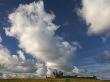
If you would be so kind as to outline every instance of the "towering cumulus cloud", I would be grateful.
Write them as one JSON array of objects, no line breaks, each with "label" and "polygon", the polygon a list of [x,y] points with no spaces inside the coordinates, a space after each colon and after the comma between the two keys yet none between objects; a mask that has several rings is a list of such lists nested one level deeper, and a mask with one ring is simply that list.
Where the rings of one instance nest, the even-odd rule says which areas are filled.
[{"label": "towering cumulus cloud", "polygon": [[110,30],[110,15],[109,17],[110,13],[110,0],[82,0],[82,8],[80,10],[80,15],[84,18],[82,19],[86,20],[86,23],[91,26],[89,28],[88,30],[88,33],[91,34],[99,34],[104,33]]},{"label": "towering cumulus cloud", "polygon": [[[60,37],[55,35],[55,31],[60,27],[56,25],[52,22],[54,20],[55,16],[54,14],[47,13],[44,8],[44,6],[43,1],[37,1],[39,2],[35,2],[25,5],[20,5],[14,12],[9,15],[9,19],[11,23],[11,27],[5,29],[8,36],[15,37],[19,42],[19,47],[23,49],[26,53],[32,54],[34,56],[39,60],[44,62],[45,63],[46,63],[47,68],[51,68],[65,70],[72,70],[73,68],[71,61],[74,54],[77,48],[77,46],[72,45],[66,41],[65,41]],[[43,65],[41,65],[41,67],[46,67]],[[43,70],[45,69],[41,69],[39,70]]]}]

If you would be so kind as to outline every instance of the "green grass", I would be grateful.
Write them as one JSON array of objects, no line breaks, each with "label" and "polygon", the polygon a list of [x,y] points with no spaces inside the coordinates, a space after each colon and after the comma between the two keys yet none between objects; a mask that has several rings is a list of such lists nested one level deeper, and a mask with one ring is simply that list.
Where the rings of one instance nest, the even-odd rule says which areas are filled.
[{"label": "green grass", "polygon": [[0,82],[110,82],[109,80],[107,81],[103,80],[99,80],[87,79],[80,79],[66,78],[50,78],[48,79],[0,79]]}]

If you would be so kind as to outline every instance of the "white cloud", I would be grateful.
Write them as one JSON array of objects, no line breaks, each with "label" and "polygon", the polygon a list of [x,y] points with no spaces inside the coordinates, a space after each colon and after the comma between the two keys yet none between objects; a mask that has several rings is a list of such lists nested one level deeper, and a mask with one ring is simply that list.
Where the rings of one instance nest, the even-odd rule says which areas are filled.
[{"label": "white cloud", "polygon": [[11,53],[9,52],[7,48],[5,48],[1,43],[0,46],[0,64],[2,65],[6,65],[15,64],[16,63],[12,57],[11,58]]},{"label": "white cloud", "polygon": [[35,71],[34,64],[33,65],[32,61],[30,61],[24,60],[20,61],[19,57],[18,57],[15,55],[11,55],[11,54],[7,48],[5,48],[1,43],[0,46],[0,67],[1,65],[0,70],[1,70],[13,72],[20,72],[18,73],[26,72],[30,72]]},{"label": "white cloud", "polygon": [[99,34],[107,32],[107,31],[110,32],[109,29],[110,31],[110,15],[109,17],[110,13],[110,0],[82,0],[82,7],[79,11],[80,15],[86,22],[89,27],[88,30],[88,34]]},{"label": "white cloud", "polygon": [[75,65],[73,71],[72,69],[73,73],[80,73],[80,71]]},{"label": "white cloud", "polygon": [[[21,58],[16,55],[12,55],[9,50],[0,43],[0,71],[4,71],[17,72],[21,73],[24,72],[30,72],[35,71],[34,64],[33,65],[32,61],[24,60],[24,58],[22,53],[22,58],[23,60],[21,60],[19,59]],[[21,53],[20,54],[21,56]]]},{"label": "white cloud", "polygon": [[54,76],[53,73],[53,72],[57,71],[54,69],[48,68],[47,75],[47,77]]},{"label": "white cloud", "polygon": [[[12,25],[8,28],[5,28],[7,36],[15,37],[19,42],[19,47],[23,49],[26,53],[33,54],[31,55],[36,56],[36,58],[46,63],[50,63],[47,65],[45,65],[49,68],[54,68],[64,70],[68,70],[72,71],[73,68],[72,63],[72,59],[74,55],[76,50],[77,50],[77,46],[74,46],[69,43],[70,42],[65,41],[60,37],[59,36],[55,36],[55,31],[60,27],[56,25],[52,22],[55,18],[55,15],[53,14],[48,13],[44,10],[44,6],[43,1],[36,2],[34,2],[30,4],[24,5],[20,5],[13,13],[9,14],[9,19]],[[44,65],[43,67],[45,67]],[[41,70],[43,70],[42,68]]]},{"label": "white cloud", "polygon": [[11,54],[6,47],[5,47],[1,44],[2,40],[1,35],[0,37],[0,65],[8,65],[17,63],[13,61],[16,61],[12,58]]},{"label": "white cloud", "polygon": [[0,35],[0,44],[2,41],[2,39]]},{"label": "white cloud", "polygon": [[19,50],[17,53],[19,54],[19,59],[24,60],[26,60],[25,56],[23,51]]},{"label": "white cloud", "polygon": [[36,72],[37,76],[41,76],[41,77],[46,75],[47,71],[47,66],[46,68],[45,63],[41,62],[37,62],[36,65],[37,69]]}]

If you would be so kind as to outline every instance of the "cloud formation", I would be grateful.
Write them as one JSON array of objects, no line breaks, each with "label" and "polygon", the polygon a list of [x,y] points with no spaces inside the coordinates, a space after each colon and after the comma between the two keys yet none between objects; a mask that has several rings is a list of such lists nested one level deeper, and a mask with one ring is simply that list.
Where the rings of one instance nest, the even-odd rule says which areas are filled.
[{"label": "cloud formation", "polygon": [[110,15],[109,17],[110,13],[110,0],[82,0],[82,8],[78,11],[80,15],[86,22],[89,27],[88,30],[88,34],[91,34],[89,35],[94,34],[99,34],[107,32],[107,31],[110,32]]},{"label": "cloud formation", "polygon": [[8,36],[15,37],[19,42],[19,47],[23,49],[26,53],[32,54],[34,56],[39,60],[44,62],[45,64],[45,66],[43,65],[41,66],[42,68],[38,70],[44,70],[43,68],[46,66],[48,67],[46,68],[52,68],[64,70],[68,71],[68,70],[72,71],[73,67],[72,63],[72,59],[78,46],[71,45],[70,43],[66,41],[62,38],[58,36],[55,36],[55,31],[60,28],[59,26],[54,24],[53,21],[55,19],[55,15],[50,13],[47,13],[44,8],[44,4],[43,1],[37,1],[39,2],[34,2],[29,4],[23,5],[21,4],[13,13],[9,14],[9,21],[11,22],[11,26],[9,28],[5,28],[6,33]]},{"label": "cloud formation", "polygon": [[5,48],[1,43],[0,45],[0,64],[2,65],[6,65],[15,64],[17,62],[15,62],[7,48]]},{"label": "cloud formation", "polygon": [[2,39],[0,35],[0,44],[2,41]]},{"label": "cloud formation", "polygon": [[[17,57],[17,55],[12,55],[8,49],[1,44],[1,41],[0,43],[0,69],[3,71],[17,72],[20,73],[28,72],[32,72],[36,70],[36,68],[34,68],[34,63],[32,63],[32,61],[27,60],[24,58],[25,56],[24,57],[22,53],[22,60],[20,60],[21,58],[21,53],[19,53]],[[1,40],[2,42],[2,37]],[[20,50],[19,52],[21,52]]]},{"label": "cloud formation", "polygon": [[108,50],[104,51],[104,53],[100,55],[96,58],[96,62],[100,64],[110,63],[110,51],[106,51]]},{"label": "cloud formation", "polygon": [[17,53],[19,54],[19,59],[24,60],[26,60],[25,56],[23,51],[19,50]]},{"label": "cloud formation", "polygon": [[73,73],[80,73],[80,71],[75,65],[73,71],[72,69]]}]

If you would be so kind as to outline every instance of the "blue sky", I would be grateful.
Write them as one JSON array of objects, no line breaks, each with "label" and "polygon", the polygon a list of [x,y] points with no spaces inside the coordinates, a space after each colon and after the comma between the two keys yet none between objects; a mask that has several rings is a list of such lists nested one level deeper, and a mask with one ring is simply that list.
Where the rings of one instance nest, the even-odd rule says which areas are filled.
[{"label": "blue sky", "polygon": [[[57,35],[61,37],[65,40],[69,42],[69,43],[76,42],[80,45],[81,48],[78,48],[72,60],[73,65],[77,66],[79,68],[91,70],[93,69],[94,72],[94,68],[98,73],[100,69],[101,73],[102,72],[106,70],[110,69],[109,63],[110,63],[110,42],[109,32],[105,31],[101,33],[98,33],[100,30],[95,33],[94,31],[90,31],[94,34],[88,34],[88,29],[93,27],[92,26],[92,25],[95,26],[95,24],[93,20],[89,20],[89,17],[85,19],[78,15],[78,9],[81,9],[82,13],[83,11],[83,7],[86,7],[84,3],[83,0],[44,0],[44,7],[46,12],[50,13],[54,13],[55,17],[55,18],[53,21],[53,23],[61,27],[55,31],[55,35]],[[3,28],[6,27],[10,27],[11,24],[9,22],[8,15],[16,10],[20,4],[27,4],[31,3],[37,0],[0,0],[0,35],[2,38],[2,45],[8,48],[8,49],[11,53],[12,54],[17,54],[17,50],[23,50],[18,46],[19,42],[15,37],[12,37],[6,36],[5,31]],[[26,57],[26,58],[30,59],[34,57],[29,53],[24,52]],[[89,23],[86,21],[89,21],[90,24],[86,24]],[[106,13],[110,14],[110,12],[108,12]],[[110,25],[109,25],[106,27],[110,27]],[[102,2],[100,1],[96,0],[99,2]],[[99,26],[95,27],[98,28],[98,27]],[[106,28],[104,27],[103,27],[101,28]],[[104,0],[106,1],[108,0]],[[83,3],[81,3],[82,1]],[[96,19],[98,19],[97,17]],[[97,22],[96,20],[95,22]],[[93,28],[95,28],[94,26]],[[99,63],[98,61],[99,59]],[[84,1],[86,2],[85,0]],[[95,1],[94,2],[95,4]],[[89,5],[89,2],[88,3]],[[106,2],[105,3],[106,5]],[[109,19],[108,20],[109,22]],[[107,29],[108,31],[108,28]]]}]

